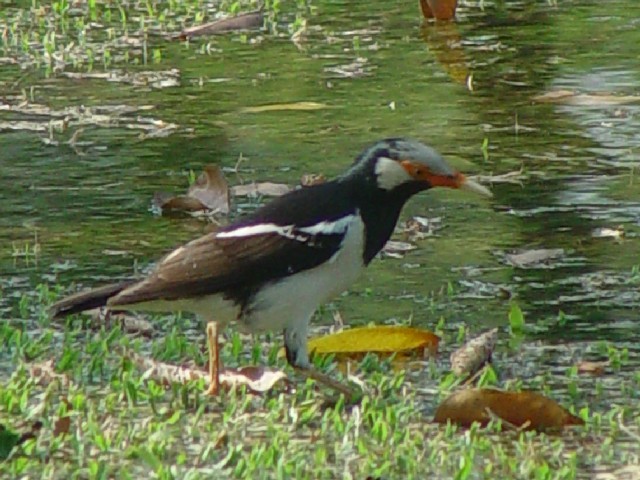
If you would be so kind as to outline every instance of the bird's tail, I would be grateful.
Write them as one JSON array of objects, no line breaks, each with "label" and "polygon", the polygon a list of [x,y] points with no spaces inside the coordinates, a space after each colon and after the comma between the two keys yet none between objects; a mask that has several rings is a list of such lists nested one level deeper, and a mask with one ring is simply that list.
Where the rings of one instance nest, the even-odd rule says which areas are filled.
[{"label": "bird's tail", "polygon": [[105,306],[109,298],[117,294],[135,282],[136,281],[130,280],[108,285],[91,290],[77,293],[70,296],[66,297],[52,305],[50,309],[50,316],[53,318],[58,318],[99,307]]}]

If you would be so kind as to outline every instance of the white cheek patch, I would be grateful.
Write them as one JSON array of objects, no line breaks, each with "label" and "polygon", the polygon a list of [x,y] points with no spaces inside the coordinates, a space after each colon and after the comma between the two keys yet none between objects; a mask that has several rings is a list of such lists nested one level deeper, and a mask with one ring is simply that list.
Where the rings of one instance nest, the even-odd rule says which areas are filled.
[{"label": "white cheek patch", "polygon": [[382,189],[387,190],[391,190],[402,184],[412,180],[414,180],[403,167],[400,163],[389,158],[383,157],[377,159],[375,167],[375,173],[377,177],[377,185]]}]

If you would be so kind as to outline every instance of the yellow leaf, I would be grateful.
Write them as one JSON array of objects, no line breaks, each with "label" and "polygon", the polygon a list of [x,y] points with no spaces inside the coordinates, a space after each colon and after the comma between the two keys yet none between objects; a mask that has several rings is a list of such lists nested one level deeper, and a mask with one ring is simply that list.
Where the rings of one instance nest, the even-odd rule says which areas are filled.
[{"label": "yellow leaf", "polygon": [[326,104],[316,102],[312,102],[302,101],[304,102],[299,102],[284,104],[273,104],[241,108],[240,113],[257,113],[279,111],[310,111],[328,108]]},{"label": "yellow leaf", "polygon": [[540,430],[546,428],[558,428],[570,425],[583,425],[584,421],[572,414],[553,400],[533,391],[510,392],[493,389],[465,389],[453,393],[440,404],[435,414],[434,421],[438,423],[452,422],[464,426],[469,426],[475,422],[485,425],[494,417],[499,418],[511,425],[518,428]]},{"label": "yellow leaf", "polygon": [[423,356],[426,350],[433,356],[437,351],[439,337],[431,332],[410,327],[394,326],[377,326],[350,329],[326,336],[313,338],[308,343],[308,351],[320,354],[327,354],[331,353],[348,356],[356,356],[370,352],[390,354],[400,352],[406,353],[417,352]]}]

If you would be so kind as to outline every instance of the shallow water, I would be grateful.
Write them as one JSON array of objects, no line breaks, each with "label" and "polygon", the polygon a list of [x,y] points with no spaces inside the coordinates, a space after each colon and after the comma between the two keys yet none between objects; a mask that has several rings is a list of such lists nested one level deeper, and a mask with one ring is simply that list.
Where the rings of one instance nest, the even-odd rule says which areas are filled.
[{"label": "shallow water", "polygon": [[[3,315],[16,319],[18,299],[43,283],[89,287],[117,278],[125,278],[172,247],[204,232],[205,224],[192,220],[158,217],[149,210],[153,193],[160,190],[180,192],[186,188],[188,171],[213,162],[232,170],[242,155],[238,173],[226,173],[231,183],[268,180],[295,183],[306,173],[339,174],[366,144],[387,136],[413,136],[431,144],[465,172],[494,176],[523,169],[516,182],[493,184],[493,202],[452,191],[423,193],[406,207],[403,216],[442,217],[443,228],[403,258],[376,261],[352,291],[334,302],[350,325],[407,320],[429,329],[443,315],[452,332],[463,322],[474,333],[488,326],[506,326],[509,303],[503,292],[510,291],[534,328],[526,340],[576,345],[608,341],[637,353],[639,292],[637,232],[640,215],[637,176],[640,118],[640,25],[636,0],[606,2],[575,1],[556,6],[544,1],[464,3],[456,24],[422,25],[416,7],[375,1],[364,4],[325,1],[318,4],[297,47],[290,39],[283,14],[280,36],[259,33],[231,34],[185,44],[150,35],[148,49],[161,51],[161,59],[143,66],[116,60],[109,68],[132,72],[179,70],[178,86],[144,85],[65,77],[61,72],[45,75],[46,69],[7,64],[0,69],[1,104],[19,105],[21,96],[59,112],[71,106],[76,110],[54,115],[0,110],[0,284]],[[508,252],[539,248],[564,250],[560,258],[526,268],[513,267],[503,260]],[[246,113],[245,107],[315,101],[325,106],[317,110]],[[86,107],[133,106],[103,121],[87,120]],[[594,237],[597,228],[622,229],[626,235],[619,239]],[[574,92],[562,101],[535,100],[540,96],[562,89]],[[160,120],[171,127],[160,137],[144,126]],[[20,5],[5,4],[0,19],[12,19]],[[324,310],[315,322],[329,324],[332,314]],[[65,66],[64,72],[87,72],[87,67]],[[71,120],[66,131],[54,122],[66,117]],[[130,58],[141,61],[140,48],[133,46]],[[21,255],[38,244],[38,255]],[[115,45],[113,56],[128,49]],[[559,312],[565,314],[565,324],[558,325]],[[544,360],[552,365],[559,360],[552,355]],[[74,145],[66,143],[81,129]],[[4,56],[11,57],[13,51],[5,45]],[[97,62],[92,72],[106,71]]]}]

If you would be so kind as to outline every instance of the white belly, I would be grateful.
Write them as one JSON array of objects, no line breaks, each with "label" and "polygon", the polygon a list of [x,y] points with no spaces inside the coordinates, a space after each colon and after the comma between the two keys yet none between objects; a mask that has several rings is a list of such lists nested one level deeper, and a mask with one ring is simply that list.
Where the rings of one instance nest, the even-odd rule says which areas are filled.
[{"label": "white belly", "polygon": [[239,319],[240,324],[250,331],[281,330],[293,323],[305,321],[318,307],[345,290],[355,282],[364,268],[363,257],[363,249],[365,241],[364,225],[358,215],[354,216],[339,252],[328,261],[317,267],[296,274],[262,289],[252,303],[248,314]]}]

